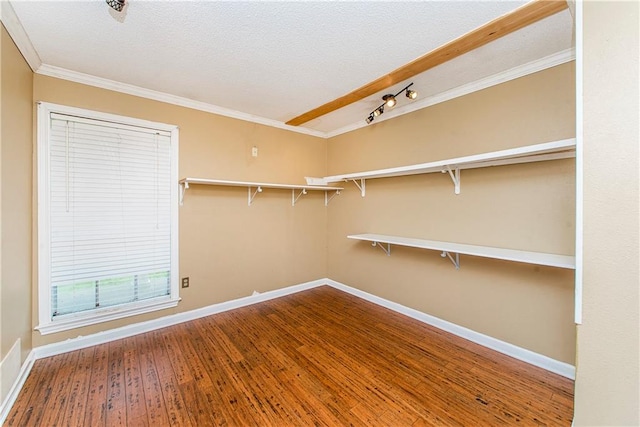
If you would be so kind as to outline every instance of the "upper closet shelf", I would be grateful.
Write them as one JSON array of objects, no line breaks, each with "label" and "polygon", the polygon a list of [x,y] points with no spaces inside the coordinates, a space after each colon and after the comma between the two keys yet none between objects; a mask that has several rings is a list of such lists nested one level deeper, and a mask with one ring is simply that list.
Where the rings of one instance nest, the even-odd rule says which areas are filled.
[{"label": "upper closet shelf", "polygon": [[[187,177],[179,181],[180,187],[180,205],[183,204],[185,192],[192,185],[234,186],[235,187],[247,187],[248,191],[248,204],[250,207],[257,194],[262,192],[264,188],[279,189],[291,189],[292,193],[292,205],[293,207],[301,196],[307,194],[307,191],[324,191],[325,195],[325,206],[327,206],[330,200],[341,192],[343,188],[339,187],[308,185],[284,184],[222,180],[211,179],[191,178]],[[335,192],[331,195],[327,194],[331,191]]]},{"label": "upper closet shelf", "polygon": [[378,246],[388,255],[390,255],[391,244],[440,251],[442,257],[448,257],[458,270],[460,265],[459,260],[459,254],[470,255],[525,263],[570,269],[575,269],[575,257],[570,256],[499,248],[428,240],[375,234],[359,234],[346,236],[350,239],[360,240],[372,242],[372,246]]},{"label": "upper closet shelf", "polygon": [[448,173],[454,184],[455,194],[460,194],[460,170],[523,163],[562,159],[575,157],[575,138],[562,140],[474,155],[406,166],[375,170],[318,178],[306,177],[307,183],[311,185],[327,185],[332,182],[351,181],[360,189],[363,198],[365,194],[365,183],[366,179],[404,176],[437,172]]}]

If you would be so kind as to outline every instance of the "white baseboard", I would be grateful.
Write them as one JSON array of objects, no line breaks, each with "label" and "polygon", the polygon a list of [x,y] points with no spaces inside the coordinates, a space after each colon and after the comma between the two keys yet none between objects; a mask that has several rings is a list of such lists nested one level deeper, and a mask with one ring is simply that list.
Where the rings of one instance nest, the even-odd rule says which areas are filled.
[{"label": "white baseboard", "polygon": [[253,292],[253,295],[189,311],[126,326],[86,336],[82,336],[64,341],[34,348],[23,363],[10,391],[0,406],[0,425],[3,423],[32,367],[35,360],[124,338],[230,310],[273,299],[320,286],[327,285],[387,308],[499,352],[571,379],[575,379],[575,367],[571,365],[474,331],[416,310],[346,285],[331,279],[325,278],[262,293]]},{"label": "white baseboard", "polygon": [[415,319],[499,352],[570,379],[575,379],[575,367],[571,365],[534,352],[497,339],[469,329],[385,299],[376,296],[330,279],[325,279],[326,283],[333,287]]},{"label": "white baseboard", "polygon": [[86,336],[82,336],[64,341],[38,347],[33,350],[37,359],[93,346],[147,332],[230,310],[265,301],[319,286],[327,283],[327,279],[321,279],[266,292],[216,304],[185,312],[179,313],[102,332]]},{"label": "white baseboard", "polygon": [[[23,364],[20,363],[21,355],[21,340],[18,339],[4,359],[0,363],[0,377],[3,390],[2,398],[0,402],[0,425],[3,425],[6,418],[29,374],[36,359],[33,351],[30,352]],[[11,387],[7,390],[5,396],[5,384],[8,382],[12,383]]]},{"label": "white baseboard", "polygon": [[21,340],[19,337],[14,343],[10,350],[0,362],[0,401],[3,401],[5,397],[9,394],[10,388],[10,384],[13,384],[19,373],[21,365]]}]

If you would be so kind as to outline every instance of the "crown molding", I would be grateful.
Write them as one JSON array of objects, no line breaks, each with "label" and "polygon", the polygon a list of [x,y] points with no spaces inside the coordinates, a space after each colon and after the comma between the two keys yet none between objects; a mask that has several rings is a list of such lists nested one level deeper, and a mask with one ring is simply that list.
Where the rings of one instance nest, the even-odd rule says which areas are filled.
[{"label": "crown molding", "polygon": [[[330,132],[325,132],[297,126],[289,126],[279,121],[245,113],[215,105],[119,82],[45,64],[41,64],[36,73],[43,75],[145,98],[228,117],[313,136],[327,139],[365,127],[370,126],[361,121],[351,124]],[[575,49],[571,48],[493,75],[420,100],[395,109],[392,113],[376,119],[376,124],[397,117],[506,82],[565,63],[575,60]]]},{"label": "crown molding", "polygon": [[42,61],[39,56],[22,24],[18,18],[18,16],[8,0],[0,0],[0,20],[18,48],[18,49],[33,71],[36,72],[42,63]]},{"label": "crown molding", "polygon": [[113,91],[171,104],[241,120],[308,135],[323,138],[327,137],[324,132],[287,125],[279,121],[258,116],[195,100],[120,82],[45,64],[42,64],[37,71],[37,74],[61,79]]},{"label": "crown molding", "polygon": [[[391,114],[377,117],[373,125],[388,120],[459,97],[503,83],[559,65],[575,60],[575,48],[570,48],[545,57],[484,78],[420,100],[394,109]],[[345,126],[334,131],[327,132],[325,137],[330,138],[362,128],[372,126],[364,123],[364,119],[354,124]]]},{"label": "crown molding", "polygon": [[16,14],[11,4],[8,0],[0,0],[0,20],[4,26],[28,64],[33,71],[36,72],[42,64],[42,62],[39,56]]}]

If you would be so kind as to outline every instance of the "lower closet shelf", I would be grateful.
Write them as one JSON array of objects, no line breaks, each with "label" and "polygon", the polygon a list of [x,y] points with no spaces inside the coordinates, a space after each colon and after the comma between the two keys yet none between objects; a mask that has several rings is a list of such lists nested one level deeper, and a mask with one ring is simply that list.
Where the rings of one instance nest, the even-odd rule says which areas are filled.
[{"label": "lower closet shelf", "polygon": [[459,254],[484,257],[532,264],[571,269],[575,269],[575,257],[573,256],[524,251],[500,248],[428,240],[395,236],[372,234],[358,234],[346,236],[350,239],[372,242],[372,246],[378,246],[390,255],[391,245],[403,246],[441,251],[441,256],[449,258],[458,269],[459,267]]}]

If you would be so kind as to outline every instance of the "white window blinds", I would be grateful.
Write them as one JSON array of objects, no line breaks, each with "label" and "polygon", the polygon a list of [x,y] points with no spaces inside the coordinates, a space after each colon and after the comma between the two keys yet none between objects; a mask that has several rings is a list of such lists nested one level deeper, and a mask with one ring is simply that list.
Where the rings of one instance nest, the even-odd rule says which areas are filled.
[{"label": "white window blinds", "polygon": [[171,136],[169,132],[59,114],[51,113],[49,136],[49,199],[50,311],[52,318],[63,315],[165,297],[171,294],[171,185]]}]

